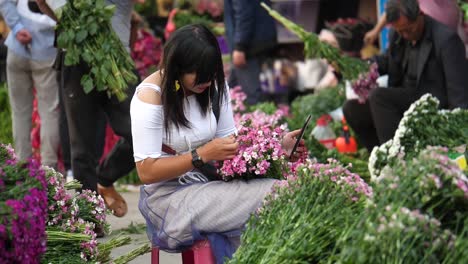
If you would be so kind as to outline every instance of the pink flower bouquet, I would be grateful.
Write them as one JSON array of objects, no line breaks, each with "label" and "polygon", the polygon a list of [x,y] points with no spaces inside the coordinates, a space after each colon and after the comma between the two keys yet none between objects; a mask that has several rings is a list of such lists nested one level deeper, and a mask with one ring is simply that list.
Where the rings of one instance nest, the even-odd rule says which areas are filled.
[{"label": "pink flower bouquet", "polygon": [[223,180],[227,181],[234,179],[249,179],[263,177],[281,179],[283,178],[283,173],[287,168],[287,163],[285,159],[285,154],[281,146],[281,141],[284,130],[281,126],[275,128],[270,125],[265,124],[254,126],[253,120],[246,120],[240,127],[237,137],[237,141],[240,145],[238,154],[233,159],[220,162],[220,167],[219,172]]},{"label": "pink flower bouquet", "polygon": [[359,78],[352,83],[352,88],[354,91],[358,96],[358,100],[360,103],[364,103],[367,99],[371,90],[376,88],[378,87],[377,80],[378,76],[379,78],[378,67],[376,63],[372,63],[369,68],[369,72],[362,74],[359,75]]}]

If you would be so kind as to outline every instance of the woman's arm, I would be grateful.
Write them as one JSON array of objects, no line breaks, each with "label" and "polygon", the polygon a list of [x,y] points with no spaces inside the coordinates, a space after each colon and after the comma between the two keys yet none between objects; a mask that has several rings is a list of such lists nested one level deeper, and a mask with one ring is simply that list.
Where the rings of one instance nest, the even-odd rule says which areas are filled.
[{"label": "woman's arm", "polygon": [[58,21],[57,16],[56,18],[55,14],[51,8],[50,8],[46,2],[46,0],[36,0],[37,4],[38,4],[39,8],[43,13],[51,18],[55,21]]}]

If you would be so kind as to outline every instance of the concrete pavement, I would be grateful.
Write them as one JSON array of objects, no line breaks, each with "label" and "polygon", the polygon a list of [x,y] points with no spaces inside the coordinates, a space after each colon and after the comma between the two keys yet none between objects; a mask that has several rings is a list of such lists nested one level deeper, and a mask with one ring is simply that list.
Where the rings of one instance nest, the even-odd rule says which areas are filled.
[{"label": "concrete pavement", "polygon": [[[136,226],[140,226],[145,223],[143,216],[139,213],[138,206],[139,192],[138,188],[129,186],[126,192],[120,192],[126,201],[128,206],[128,211],[127,215],[121,218],[118,218],[112,215],[108,215],[108,221],[111,225],[112,233],[104,238],[99,239],[99,241],[105,241],[117,235],[123,230],[126,229],[131,225]],[[141,233],[139,234],[128,234],[132,239],[132,243],[129,245],[117,248],[112,251],[111,256],[115,257],[123,255],[144,243],[149,243],[146,233]],[[160,251],[160,264],[182,264],[181,254],[172,254]],[[151,255],[148,253],[133,260],[128,264],[151,264]]]}]

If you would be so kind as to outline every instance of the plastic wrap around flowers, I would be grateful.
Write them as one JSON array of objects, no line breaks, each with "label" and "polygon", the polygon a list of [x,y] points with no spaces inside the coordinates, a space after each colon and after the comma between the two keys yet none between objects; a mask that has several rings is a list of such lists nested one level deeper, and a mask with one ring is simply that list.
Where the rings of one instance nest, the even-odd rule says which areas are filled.
[{"label": "plastic wrap around flowers", "polygon": [[358,79],[352,82],[352,88],[354,92],[358,95],[358,100],[361,104],[368,100],[367,99],[371,90],[377,88],[378,86],[377,82],[377,78],[379,77],[378,69],[378,65],[376,63],[372,63],[369,68],[369,72],[362,74],[360,74]]},{"label": "plastic wrap around flowers", "polygon": [[287,164],[283,150],[281,146],[281,141],[284,130],[281,126],[274,128],[270,125],[266,125],[252,126],[252,121],[247,119],[240,128],[236,139],[239,144],[239,153],[232,159],[221,162],[219,172],[223,180],[227,181],[235,179],[270,178],[282,179],[284,169]]}]

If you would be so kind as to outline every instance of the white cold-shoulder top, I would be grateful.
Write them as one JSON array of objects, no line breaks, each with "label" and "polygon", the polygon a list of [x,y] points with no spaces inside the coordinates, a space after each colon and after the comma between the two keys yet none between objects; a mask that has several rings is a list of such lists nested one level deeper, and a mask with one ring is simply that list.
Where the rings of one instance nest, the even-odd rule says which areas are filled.
[{"label": "white cold-shoulder top", "polygon": [[171,126],[169,140],[165,133],[164,120],[164,110],[162,105],[155,105],[146,103],[139,99],[137,95],[140,90],[149,88],[160,94],[162,89],[155,84],[149,83],[141,83],[137,88],[131,102],[130,110],[134,157],[135,162],[141,161],[147,158],[157,158],[171,155],[162,152],[162,145],[163,143],[171,147],[178,153],[185,153],[206,143],[214,138],[227,136],[236,133],[236,129],[227,86],[226,96],[221,101],[219,118],[218,123],[213,112],[209,107],[210,114],[203,116],[194,95],[188,96],[184,102],[184,113],[190,123],[190,128],[183,127],[175,128],[175,126]]}]

